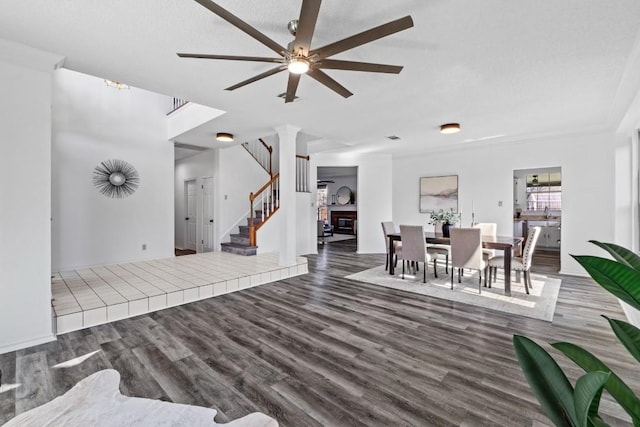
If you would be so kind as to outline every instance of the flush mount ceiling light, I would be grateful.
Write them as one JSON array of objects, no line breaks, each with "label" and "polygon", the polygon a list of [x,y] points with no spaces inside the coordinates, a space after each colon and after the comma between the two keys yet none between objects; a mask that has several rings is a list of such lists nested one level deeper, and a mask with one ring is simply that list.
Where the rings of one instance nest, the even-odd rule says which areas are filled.
[{"label": "flush mount ceiling light", "polygon": [[231,142],[235,139],[234,138],[233,134],[224,132],[220,132],[216,134],[216,140],[223,142]]},{"label": "flush mount ceiling light", "polygon": [[288,59],[287,64],[288,71],[294,74],[302,74],[306,73],[309,69],[310,64],[308,60],[302,56],[295,56]]},{"label": "flush mount ceiling light", "polygon": [[129,90],[130,88],[130,86],[123,83],[106,79],[104,81],[107,86],[110,87],[117,88],[115,89],[122,90],[124,89]]},{"label": "flush mount ceiling light", "polygon": [[449,124],[444,124],[440,126],[440,132],[443,134],[451,134],[456,133],[460,131],[460,124],[458,123],[447,123]]}]

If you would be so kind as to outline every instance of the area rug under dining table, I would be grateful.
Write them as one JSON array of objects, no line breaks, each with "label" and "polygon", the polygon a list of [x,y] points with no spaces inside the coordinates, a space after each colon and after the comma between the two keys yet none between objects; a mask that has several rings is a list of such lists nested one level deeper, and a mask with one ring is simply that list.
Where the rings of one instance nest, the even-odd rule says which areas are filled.
[{"label": "area rug under dining table", "polygon": [[346,278],[371,284],[418,294],[482,307],[522,316],[548,321],[552,321],[559,292],[561,280],[539,274],[531,274],[532,285],[529,296],[525,293],[524,284],[512,280],[511,287],[512,291],[511,296],[504,295],[504,276],[500,271],[497,280],[490,288],[483,286],[480,295],[478,291],[478,273],[466,270],[461,283],[457,282],[457,274],[454,279],[454,289],[451,291],[450,276],[444,273],[444,268],[439,266],[439,278],[434,278],[432,268],[427,271],[427,283],[423,283],[423,274],[420,270],[416,275],[408,274],[402,279],[401,268],[396,269],[396,275],[390,276],[383,265],[346,276]]}]

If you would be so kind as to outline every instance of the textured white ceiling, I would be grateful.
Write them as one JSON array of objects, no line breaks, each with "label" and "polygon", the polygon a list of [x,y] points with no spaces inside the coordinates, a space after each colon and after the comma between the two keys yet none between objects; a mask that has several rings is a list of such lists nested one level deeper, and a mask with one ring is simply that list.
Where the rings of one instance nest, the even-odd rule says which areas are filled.
[{"label": "textured white ceiling", "polygon": [[[479,144],[502,138],[517,138],[612,126],[610,112],[640,27],[640,3],[636,0],[599,1],[471,0],[324,0],[312,45],[318,47],[410,13],[416,27],[341,54],[335,58],[404,65],[402,74],[393,75],[327,70],[329,74],[355,94],[346,100],[304,75],[298,90],[299,101],[286,105],[276,95],[286,90],[286,72],[275,75],[232,92],[222,89],[271,68],[272,64],[177,58],[176,52],[271,56],[270,50],[191,0],[28,0],[8,0],[0,3],[0,37],[66,56],[65,68],[128,83],[134,86],[208,105],[228,112],[203,131],[205,136],[220,130],[233,132],[240,140],[273,134],[273,127],[286,123],[301,126],[306,133],[324,139],[327,146],[408,154],[420,150],[463,144],[464,140]],[[253,0],[218,0],[219,4],[284,46],[291,40],[285,24],[299,13],[301,1]],[[450,137],[438,134],[439,124],[453,121],[462,123],[463,131]],[[400,135],[400,141],[388,141],[387,135]]]}]

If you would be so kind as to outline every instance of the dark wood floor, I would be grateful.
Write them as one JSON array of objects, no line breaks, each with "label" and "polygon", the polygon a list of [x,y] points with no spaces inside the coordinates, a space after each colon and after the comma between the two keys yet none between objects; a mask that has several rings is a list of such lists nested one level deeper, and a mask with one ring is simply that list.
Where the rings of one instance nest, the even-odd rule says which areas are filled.
[{"label": "dark wood floor", "polygon": [[175,248],[174,252],[175,256],[180,256],[196,254],[196,252],[195,250],[185,249],[181,249]]},{"label": "dark wood floor", "polygon": [[[353,255],[354,240],[319,246],[319,255],[309,257],[310,274],[254,288],[60,336],[59,341],[0,356],[3,383],[19,383],[20,387],[0,394],[0,424],[11,417],[60,395],[89,374],[110,367],[122,373],[121,390],[123,394],[219,408],[218,422],[228,421],[257,410],[275,416],[282,426],[350,426],[401,425],[526,426],[547,424],[518,367],[511,344],[512,333],[523,333],[541,342],[567,340],[588,347],[639,391],[637,366],[616,341],[600,314],[623,318],[616,300],[588,280],[564,276],[553,323],[515,316],[453,302],[431,298],[347,280],[343,276],[384,263],[384,255]],[[602,409],[608,421],[616,425],[627,424],[611,415],[622,413],[613,403],[603,402]],[[97,353],[75,366],[58,369],[55,365],[93,352]],[[572,380],[581,372],[559,356],[562,366],[568,367]]]}]

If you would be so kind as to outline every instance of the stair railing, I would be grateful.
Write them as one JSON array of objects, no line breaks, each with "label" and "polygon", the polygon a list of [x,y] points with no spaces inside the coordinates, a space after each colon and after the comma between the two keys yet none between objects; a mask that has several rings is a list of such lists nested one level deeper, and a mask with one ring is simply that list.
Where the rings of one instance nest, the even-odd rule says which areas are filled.
[{"label": "stair railing", "polygon": [[270,177],[273,177],[272,164],[273,147],[272,147],[267,144],[260,138],[257,140],[249,141],[241,144],[254,159],[263,167]]},{"label": "stair railing", "polygon": [[[264,185],[255,193],[250,193],[249,197],[250,203],[249,238],[251,246],[256,246],[256,231],[279,209],[280,203],[280,188],[279,174],[276,174]],[[259,218],[256,211],[262,212]]]},{"label": "stair railing", "polygon": [[296,192],[309,192],[309,156],[296,155]]},{"label": "stair railing", "polygon": [[172,108],[167,115],[171,114],[185,105],[189,102],[189,101],[174,97],[173,99]]}]

